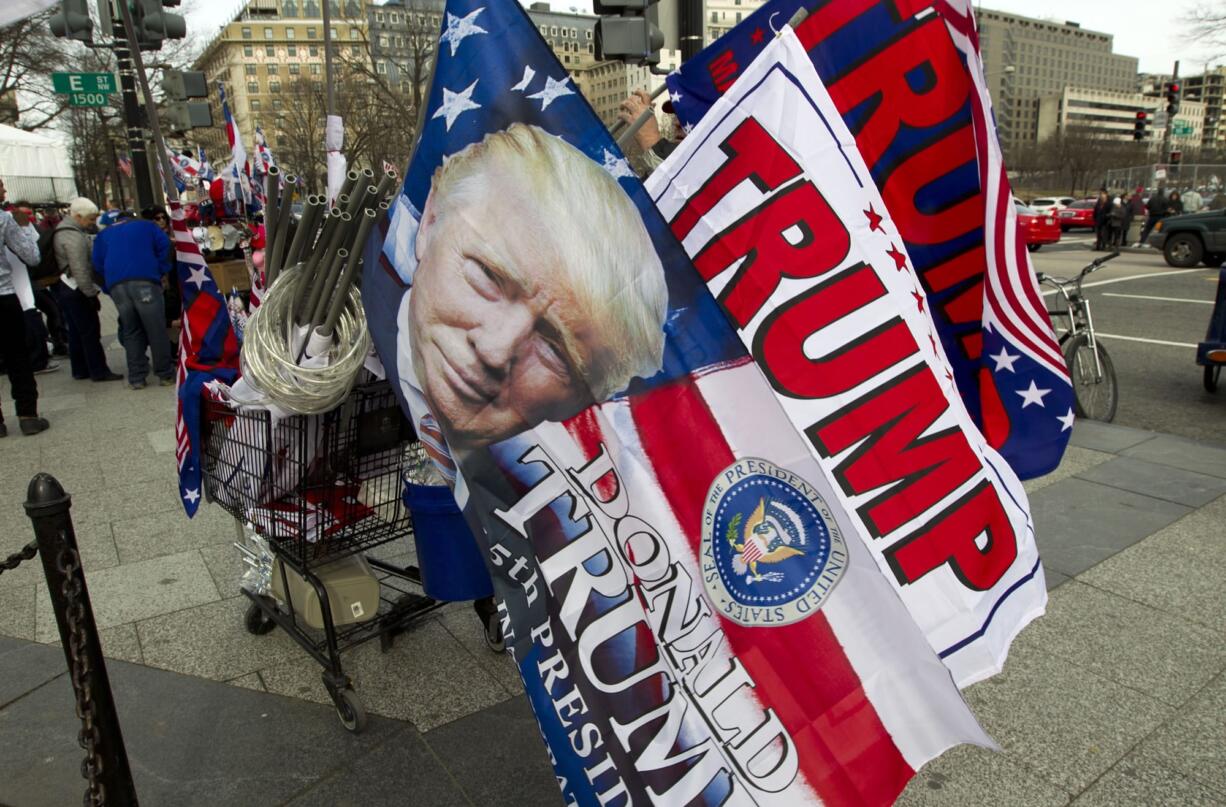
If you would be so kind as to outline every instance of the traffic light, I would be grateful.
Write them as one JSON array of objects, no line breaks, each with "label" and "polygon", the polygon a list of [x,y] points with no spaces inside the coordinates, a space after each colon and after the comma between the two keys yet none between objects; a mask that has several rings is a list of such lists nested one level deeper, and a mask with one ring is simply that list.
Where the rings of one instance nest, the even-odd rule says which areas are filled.
[{"label": "traffic light", "polygon": [[89,13],[88,0],[61,0],[60,11],[50,17],[49,25],[54,36],[67,38],[91,43],[93,23]]},{"label": "traffic light", "polygon": [[206,101],[178,101],[166,105],[158,118],[168,132],[182,133],[194,128],[207,128],[213,125],[210,104]]},{"label": "traffic light", "polygon": [[177,7],[181,0],[131,0],[130,6],[139,47],[142,50],[159,50],[166,38],[179,39],[184,37],[186,33],[185,18],[181,15],[166,12],[163,7]]},{"label": "traffic light", "polygon": [[161,86],[168,98],[180,101],[190,98],[197,98],[206,97],[208,93],[206,80],[204,72],[168,70],[164,75]]},{"label": "traffic light", "polygon": [[1182,158],[1182,151],[1178,150],[1172,150],[1170,153],[1169,163],[1171,167],[1176,168],[1180,165]]},{"label": "traffic light", "polygon": [[1167,104],[1167,112],[1168,116],[1172,116],[1178,113],[1180,108],[1181,85],[1178,81],[1167,82],[1164,87]]},{"label": "traffic light", "polygon": [[1148,112],[1139,110],[1136,114],[1136,120],[1134,130],[1133,139],[1138,141],[1146,139],[1146,129],[1148,122]]},{"label": "traffic light", "polygon": [[593,0],[593,12],[601,17],[596,21],[595,46],[597,60],[617,60],[637,64],[658,64],[660,60],[659,52],[664,43],[664,35],[649,17],[648,13],[658,0]]}]

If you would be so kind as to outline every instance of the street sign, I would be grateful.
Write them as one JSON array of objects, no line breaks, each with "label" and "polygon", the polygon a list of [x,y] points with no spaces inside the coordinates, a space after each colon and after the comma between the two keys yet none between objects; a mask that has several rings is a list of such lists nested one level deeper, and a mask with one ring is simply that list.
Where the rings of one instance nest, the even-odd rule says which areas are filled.
[{"label": "street sign", "polygon": [[53,88],[56,93],[73,95],[78,94],[109,94],[117,91],[114,73],[65,73],[57,72],[52,74]]},{"label": "street sign", "polygon": [[1176,120],[1173,122],[1172,131],[1173,135],[1178,136],[1189,136],[1193,134],[1193,126],[1191,122],[1182,120]]}]

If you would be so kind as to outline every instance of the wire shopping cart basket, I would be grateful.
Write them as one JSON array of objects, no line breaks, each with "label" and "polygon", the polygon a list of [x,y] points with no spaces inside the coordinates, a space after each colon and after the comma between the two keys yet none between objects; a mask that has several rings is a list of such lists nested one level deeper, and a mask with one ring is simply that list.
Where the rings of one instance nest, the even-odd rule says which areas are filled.
[{"label": "wire shopping cart basket", "polygon": [[397,566],[366,554],[372,549],[412,534],[412,517],[402,498],[406,466],[420,446],[386,381],[356,386],[343,405],[319,416],[282,415],[263,407],[236,406],[216,401],[205,401],[202,452],[206,497],[234,516],[243,550],[259,584],[242,587],[251,602],[244,619],[248,632],[260,636],[279,626],[323,667],[323,681],[347,730],[357,732],[366,724],[365,710],[341,664],[341,653],[378,636],[386,652],[396,634],[443,604],[421,593],[421,576],[417,566]]}]

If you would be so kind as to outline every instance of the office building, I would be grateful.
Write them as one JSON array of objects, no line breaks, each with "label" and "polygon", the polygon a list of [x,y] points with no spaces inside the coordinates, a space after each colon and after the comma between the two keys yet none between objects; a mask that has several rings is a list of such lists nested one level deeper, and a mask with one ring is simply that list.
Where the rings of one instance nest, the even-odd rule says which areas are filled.
[{"label": "office building", "polygon": [[1204,132],[1202,140],[1202,147],[1221,151],[1226,150],[1226,121],[1223,117],[1224,106],[1226,106],[1226,65],[1206,70],[1203,74],[1181,80],[1184,99],[1199,100],[1204,106]]},{"label": "office building", "polygon": [[988,87],[993,101],[1000,139],[1005,147],[1036,141],[1039,131],[1039,99],[1062,95],[1066,87],[1091,88],[1095,91],[1114,93],[1134,93],[1138,62],[1137,58],[1113,54],[1113,36],[1084,29],[1074,22],[1052,22],[982,8],[977,15]]},{"label": "office building", "polygon": [[[259,124],[273,149],[277,147],[278,123],[287,103],[282,91],[302,78],[322,84],[324,56],[321,0],[249,0],[198,56],[194,69],[203,71],[208,81],[214,122],[224,121],[215,87],[224,81],[230,110],[251,156],[254,152],[254,129]],[[367,14],[371,0],[329,0],[334,58],[367,60]],[[224,130],[220,125],[195,131],[192,138],[205,146],[219,165],[229,152]]]},{"label": "office building", "polygon": [[[1116,92],[1066,86],[1060,93],[1038,99],[1035,136],[1040,143],[1059,133],[1087,133],[1094,137],[1124,142],[1133,142],[1138,111],[1144,111],[1150,115],[1144,143],[1157,146],[1162,144],[1166,113],[1166,99],[1159,94],[1146,94],[1138,92]],[[1172,147],[1193,148],[1200,146],[1205,124],[1205,104],[1185,99],[1172,125]]]},{"label": "office building", "polygon": [[429,74],[445,8],[445,0],[391,0],[383,5],[368,6],[368,26],[372,65],[377,77],[398,90],[412,91],[415,83],[418,99],[428,90]]}]

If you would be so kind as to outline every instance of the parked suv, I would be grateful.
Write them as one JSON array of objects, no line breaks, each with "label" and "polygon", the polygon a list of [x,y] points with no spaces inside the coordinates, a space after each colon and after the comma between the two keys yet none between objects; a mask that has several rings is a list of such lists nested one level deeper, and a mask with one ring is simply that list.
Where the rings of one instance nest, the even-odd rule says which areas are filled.
[{"label": "parked suv", "polygon": [[1072,204],[1077,200],[1072,197],[1043,197],[1033,199],[1028,206],[1040,213],[1049,215],[1053,215]]},{"label": "parked suv", "polygon": [[1216,268],[1226,260],[1226,210],[1219,209],[1205,212],[1172,216],[1159,220],[1149,238],[1150,245],[1162,250],[1166,261],[1172,267],[1186,268],[1195,266],[1203,261],[1206,266]]}]

